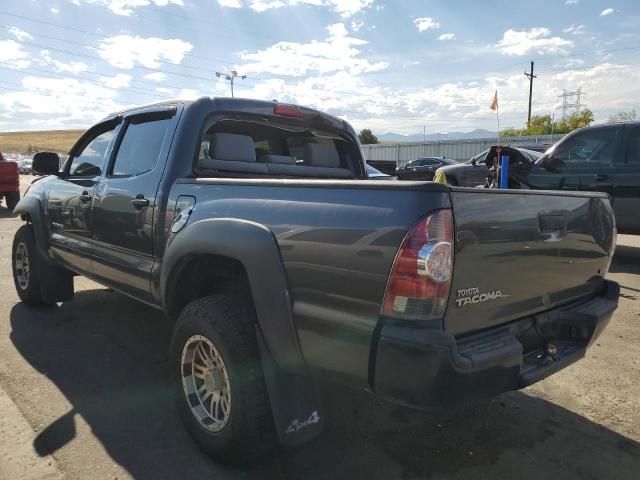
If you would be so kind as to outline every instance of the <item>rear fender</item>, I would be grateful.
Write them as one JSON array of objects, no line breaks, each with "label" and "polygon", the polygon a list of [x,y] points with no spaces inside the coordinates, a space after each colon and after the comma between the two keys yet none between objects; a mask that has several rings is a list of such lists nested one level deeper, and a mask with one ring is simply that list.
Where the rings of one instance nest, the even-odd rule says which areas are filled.
[{"label": "rear fender", "polygon": [[171,276],[176,273],[185,258],[201,255],[216,255],[235,259],[243,265],[248,277],[257,317],[256,333],[276,428],[283,444],[293,445],[302,443],[320,433],[323,424],[316,387],[308,372],[293,319],[292,306],[286,275],[275,236],[263,225],[239,219],[222,218],[199,220],[169,238],[160,275],[160,290],[162,303],[165,311],[169,310],[168,302]]}]

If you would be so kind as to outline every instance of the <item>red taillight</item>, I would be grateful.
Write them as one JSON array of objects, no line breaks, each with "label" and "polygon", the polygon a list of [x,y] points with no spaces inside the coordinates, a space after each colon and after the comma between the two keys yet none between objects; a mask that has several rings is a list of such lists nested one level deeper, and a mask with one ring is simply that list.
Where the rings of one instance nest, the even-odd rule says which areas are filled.
[{"label": "red taillight", "polygon": [[303,117],[303,112],[297,106],[291,105],[281,104],[277,104],[274,110],[274,113],[279,115],[293,117]]},{"label": "red taillight", "polygon": [[449,292],[453,263],[453,224],[451,210],[445,209],[436,211],[418,222],[407,234],[397,254],[389,277],[382,310],[383,315],[412,320],[428,320],[441,319],[445,311]]}]

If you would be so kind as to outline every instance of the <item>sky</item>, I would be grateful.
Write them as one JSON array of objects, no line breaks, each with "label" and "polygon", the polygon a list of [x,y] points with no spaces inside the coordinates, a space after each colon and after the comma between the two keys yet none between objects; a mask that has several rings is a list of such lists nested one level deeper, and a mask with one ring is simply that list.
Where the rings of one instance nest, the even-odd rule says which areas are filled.
[{"label": "sky", "polygon": [[235,96],[300,104],[322,110],[348,120],[356,129],[369,128],[376,133],[402,133],[468,131],[478,128],[496,130],[496,114],[488,108],[495,90],[499,97],[500,127],[521,127],[526,123],[529,83],[524,74],[534,60],[533,114],[561,114],[559,96],[564,91],[583,90],[582,102],[594,112],[597,123],[620,111],[640,110],[640,2],[636,0],[493,0],[489,2],[469,0],[4,0],[0,5],[0,131],[86,128],[107,114],[127,107],[176,98],[191,99],[203,96],[230,96],[229,82],[215,74],[237,71]]}]

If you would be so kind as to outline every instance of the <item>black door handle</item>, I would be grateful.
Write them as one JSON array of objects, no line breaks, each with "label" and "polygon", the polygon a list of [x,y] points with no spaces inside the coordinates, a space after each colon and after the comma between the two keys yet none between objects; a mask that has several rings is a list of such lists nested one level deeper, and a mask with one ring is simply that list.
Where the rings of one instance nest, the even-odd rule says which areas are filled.
[{"label": "black door handle", "polygon": [[596,181],[604,181],[609,179],[611,177],[607,174],[595,174],[594,176]]},{"label": "black door handle", "polygon": [[85,191],[79,196],[79,200],[82,202],[88,202],[92,199],[92,195],[88,194],[89,193]]},{"label": "black door handle", "polygon": [[135,208],[139,208],[147,207],[149,204],[149,200],[145,198],[142,194],[138,194],[135,199],[131,200],[130,202]]}]

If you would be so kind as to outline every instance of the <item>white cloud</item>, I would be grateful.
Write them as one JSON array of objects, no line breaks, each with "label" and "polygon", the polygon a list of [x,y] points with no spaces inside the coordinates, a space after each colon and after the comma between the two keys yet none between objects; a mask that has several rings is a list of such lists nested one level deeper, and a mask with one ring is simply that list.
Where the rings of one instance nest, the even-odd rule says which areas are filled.
[{"label": "white cloud", "polygon": [[364,25],[364,22],[362,21],[352,21],[351,24],[351,28],[354,32],[358,32]]},{"label": "white cloud", "polygon": [[7,30],[14,36],[19,40],[22,41],[28,39],[32,40],[33,38],[29,33],[24,31],[17,27],[9,27]]},{"label": "white cloud", "polygon": [[51,7],[50,9],[51,13],[56,14],[58,14],[60,10],[59,9],[55,7]]},{"label": "white cloud", "polygon": [[240,8],[242,7],[242,3],[238,0],[217,0],[218,4],[223,7],[236,8]]},{"label": "white cloud", "polygon": [[301,76],[313,73],[327,74],[333,72],[345,71],[353,75],[387,69],[388,64],[384,62],[372,62],[360,56],[361,52],[357,47],[367,44],[365,40],[350,37],[343,22],[327,26],[328,36],[324,41],[313,41],[309,43],[279,42],[265,49],[254,52],[241,52],[239,57],[247,63],[237,66],[237,70],[243,72],[247,71],[258,73],[265,72],[277,75],[292,76]]},{"label": "white cloud", "polygon": [[583,34],[584,32],[584,25],[582,24],[572,24],[571,26],[564,29],[563,30],[564,33],[568,33],[576,35]]},{"label": "white cloud", "polygon": [[605,8],[600,14],[600,16],[607,16],[615,12],[613,8]]},{"label": "white cloud", "polygon": [[374,0],[217,0],[219,5],[224,7],[239,8],[243,6],[243,2],[255,11],[259,12],[286,7],[291,7],[303,5],[312,6],[322,6],[328,8],[340,14],[343,18],[347,18],[367,8],[373,4]]},{"label": "white cloud", "polygon": [[119,73],[112,77],[108,77],[104,76],[100,78],[101,83],[111,88],[124,88],[129,86],[131,81],[133,77],[131,75]]},{"label": "white cloud", "polygon": [[144,75],[144,78],[147,79],[155,81],[160,82],[166,79],[166,75],[164,73],[160,72],[155,72]]},{"label": "white cloud", "polygon": [[574,5],[578,3],[580,1],[578,0],[566,0],[565,3],[565,4],[570,5]]},{"label": "white cloud", "polygon": [[413,21],[419,31],[422,32],[431,29],[436,29],[440,28],[440,23],[436,21],[431,17],[421,17],[423,18],[418,18]]},{"label": "white cloud", "polygon": [[123,110],[127,105],[114,99],[119,94],[111,89],[101,86],[95,82],[78,80],[71,78],[52,79],[47,77],[27,76],[22,81],[22,91],[0,94],[0,111],[10,112],[12,128],[18,129],[31,128],[56,128],[85,127],[114,111]]},{"label": "white cloud", "polygon": [[74,61],[67,63],[56,60],[52,58],[48,50],[42,50],[40,52],[42,60],[37,60],[37,63],[46,64],[52,66],[56,72],[65,72],[77,74],[87,70],[88,66],[84,63],[79,61]]},{"label": "white cloud", "polygon": [[28,67],[31,63],[28,54],[23,50],[22,46],[13,40],[0,40],[0,62],[7,64],[10,68],[17,69],[23,69]]},{"label": "white cloud", "polygon": [[438,35],[438,40],[443,41],[445,41],[454,40],[456,37],[454,33],[446,33],[439,36]]},{"label": "white cloud", "polygon": [[128,16],[132,14],[136,8],[148,6],[152,4],[162,7],[172,4],[180,6],[184,5],[183,0],[71,0],[74,4],[79,5],[80,3],[93,4],[106,7],[114,13],[119,15]]},{"label": "white cloud", "polygon": [[189,43],[179,39],[164,39],[151,37],[145,38],[137,36],[133,37],[128,35],[119,35],[102,40],[97,50],[101,57],[115,67],[130,69],[137,64],[150,68],[156,68],[160,65],[159,61],[167,61],[174,64],[179,64],[187,53],[194,47]]},{"label": "white cloud", "polygon": [[520,56],[530,54],[536,54],[540,55],[549,54],[565,53],[572,47],[574,42],[560,37],[551,37],[551,32],[548,28],[540,27],[536,27],[526,31],[518,31],[511,29],[507,30],[500,41],[496,46],[500,52],[506,55],[515,55]]}]

